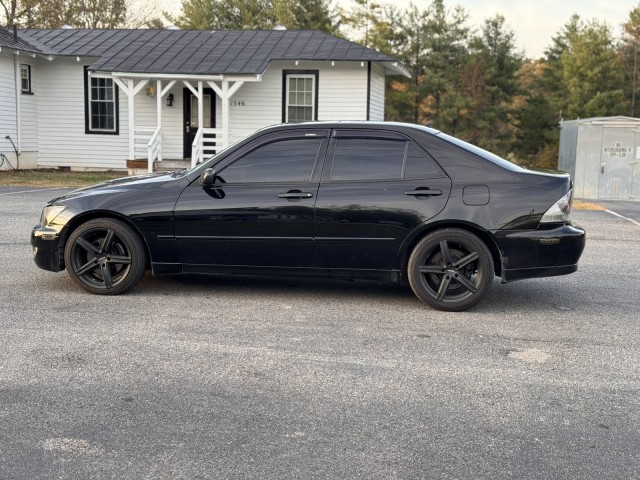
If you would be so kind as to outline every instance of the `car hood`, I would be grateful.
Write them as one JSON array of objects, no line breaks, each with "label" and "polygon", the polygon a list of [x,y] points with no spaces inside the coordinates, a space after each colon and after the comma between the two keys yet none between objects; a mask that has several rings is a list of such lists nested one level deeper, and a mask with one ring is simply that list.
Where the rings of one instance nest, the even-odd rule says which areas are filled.
[{"label": "car hood", "polygon": [[57,201],[66,200],[77,197],[116,191],[126,191],[157,187],[167,182],[177,178],[170,172],[159,172],[150,174],[131,176],[110,180],[96,184],[80,188],[70,192],[62,196],[52,199],[49,203],[51,204]]}]

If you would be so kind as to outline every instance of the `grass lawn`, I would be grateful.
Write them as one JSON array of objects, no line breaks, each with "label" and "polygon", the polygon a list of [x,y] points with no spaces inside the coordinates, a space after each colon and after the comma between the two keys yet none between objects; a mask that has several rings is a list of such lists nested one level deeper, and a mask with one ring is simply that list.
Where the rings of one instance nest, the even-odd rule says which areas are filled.
[{"label": "grass lawn", "polygon": [[0,185],[5,186],[24,186],[41,187],[45,188],[50,187],[80,187],[98,183],[104,181],[127,176],[127,172],[112,171],[90,172],[62,171],[57,169],[39,169],[35,170],[6,170],[0,171]]}]

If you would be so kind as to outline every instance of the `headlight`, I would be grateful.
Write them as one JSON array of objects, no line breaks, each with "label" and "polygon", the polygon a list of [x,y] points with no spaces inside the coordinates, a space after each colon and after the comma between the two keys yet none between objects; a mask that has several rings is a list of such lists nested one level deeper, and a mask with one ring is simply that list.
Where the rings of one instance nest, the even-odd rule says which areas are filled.
[{"label": "headlight", "polygon": [[40,223],[43,227],[47,226],[61,213],[66,209],[66,206],[58,205],[48,205],[50,206],[45,206],[42,212],[41,216]]},{"label": "headlight", "polygon": [[542,223],[561,222],[565,222],[569,221],[572,199],[572,190],[570,190],[547,210],[540,221]]}]

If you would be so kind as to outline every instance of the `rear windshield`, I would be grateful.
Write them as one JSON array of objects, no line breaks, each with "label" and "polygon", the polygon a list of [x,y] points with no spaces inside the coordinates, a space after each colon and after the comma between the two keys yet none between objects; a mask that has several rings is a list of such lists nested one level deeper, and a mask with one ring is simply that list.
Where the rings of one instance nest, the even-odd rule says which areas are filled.
[{"label": "rear windshield", "polygon": [[527,170],[507,160],[481,148],[446,134],[439,132],[437,136],[451,143],[495,164],[503,168],[516,172],[523,172]]}]

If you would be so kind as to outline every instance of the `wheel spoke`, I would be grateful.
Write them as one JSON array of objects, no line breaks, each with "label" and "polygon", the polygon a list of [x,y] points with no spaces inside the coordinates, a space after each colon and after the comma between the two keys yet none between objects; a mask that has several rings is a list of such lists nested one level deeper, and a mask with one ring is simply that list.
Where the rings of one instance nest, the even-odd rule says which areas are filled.
[{"label": "wheel spoke", "polygon": [[98,248],[83,237],[79,237],[78,239],[77,237],[76,244],[78,245],[89,253],[95,257],[99,255],[100,252]]},{"label": "wheel spoke", "polygon": [[442,274],[443,272],[443,267],[438,265],[424,265],[419,267],[419,272],[425,274]]},{"label": "wheel spoke", "polygon": [[112,246],[115,234],[113,230],[107,230],[106,235],[102,244],[102,246],[100,250],[100,253],[108,253],[110,250]]},{"label": "wheel spoke", "polygon": [[131,257],[127,256],[115,255],[109,255],[107,259],[107,262],[111,264],[123,265],[127,265],[131,264]]},{"label": "wheel spoke", "polygon": [[451,252],[448,245],[446,241],[442,240],[444,241],[440,241],[440,247],[444,263],[447,267],[453,264],[453,260]]},{"label": "wheel spoke", "polygon": [[454,279],[458,282],[468,290],[469,292],[474,293],[477,291],[477,287],[474,282],[473,282],[465,276],[462,274],[460,274]]},{"label": "wheel spoke", "polygon": [[454,263],[453,265],[456,269],[460,269],[479,258],[479,254],[477,252],[473,252],[468,255]]},{"label": "wheel spoke", "polygon": [[437,300],[441,301],[444,297],[449,286],[451,281],[451,276],[449,275],[444,275],[441,282],[436,296]]},{"label": "wheel spoke", "polygon": [[109,264],[105,263],[101,263],[100,266],[101,271],[103,278],[105,286],[107,289],[112,288],[113,284],[111,274],[110,268]]},{"label": "wheel spoke", "polygon": [[76,275],[81,276],[86,274],[94,270],[99,266],[98,262],[94,258],[89,261],[76,270],[75,271]]}]

